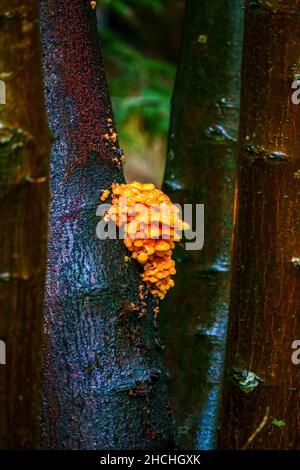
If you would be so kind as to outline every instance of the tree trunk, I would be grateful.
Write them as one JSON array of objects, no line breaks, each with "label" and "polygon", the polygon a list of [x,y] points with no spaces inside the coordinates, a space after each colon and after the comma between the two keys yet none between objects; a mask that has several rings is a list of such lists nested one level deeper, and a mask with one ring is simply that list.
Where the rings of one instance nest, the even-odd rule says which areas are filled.
[{"label": "tree trunk", "polygon": [[248,2],[246,7],[244,55],[242,77],[241,122],[239,141],[239,165],[237,185],[233,254],[233,268],[227,365],[229,380],[221,436],[221,446],[225,448],[276,449],[300,449],[299,430],[299,370],[291,361],[293,341],[300,338],[300,273],[299,269],[300,247],[300,197],[299,108],[291,101],[293,77],[300,72],[299,54],[300,28],[299,20],[300,6],[298,1],[274,1]]},{"label": "tree trunk", "polygon": [[172,424],[167,399],[164,372],[161,367],[160,348],[153,320],[153,302],[148,298],[145,315],[140,318],[144,305],[138,293],[143,289],[138,266],[124,261],[126,250],[122,240],[99,240],[96,235],[96,213],[101,188],[109,188],[113,181],[123,181],[119,148],[107,142],[102,136],[108,132],[108,120],[113,118],[97,34],[95,12],[88,1],[74,0],[69,7],[59,0],[43,0],[41,12],[42,38],[44,50],[46,93],[50,125],[55,137],[51,162],[51,204],[45,322],[45,366],[43,404],[43,434],[45,447],[55,449],[154,449],[172,446]]},{"label": "tree trunk", "polygon": [[171,194],[176,202],[205,204],[205,241],[203,251],[177,251],[177,273],[174,291],[161,313],[160,320],[164,340],[167,344],[167,365],[171,372],[170,391],[177,421],[178,444],[183,448],[194,448],[211,449],[216,444],[220,397],[221,393],[229,295],[229,252],[232,224],[232,202],[239,109],[239,91],[243,22],[243,0],[213,1],[189,0],[187,4],[182,48],[173,101],[167,166],[164,185],[167,193]]},{"label": "tree trunk", "polygon": [[0,8],[0,79],[6,83],[6,104],[0,104],[0,199],[1,203],[0,222],[0,303],[1,307],[0,322],[0,339],[5,342],[7,352],[6,365],[0,365],[0,447],[7,449],[33,448],[39,445],[39,429],[42,323],[44,280],[46,262],[48,199],[48,163],[49,137],[44,108],[43,91],[40,62],[38,11],[38,1],[28,0],[26,4],[17,0],[2,0]]}]

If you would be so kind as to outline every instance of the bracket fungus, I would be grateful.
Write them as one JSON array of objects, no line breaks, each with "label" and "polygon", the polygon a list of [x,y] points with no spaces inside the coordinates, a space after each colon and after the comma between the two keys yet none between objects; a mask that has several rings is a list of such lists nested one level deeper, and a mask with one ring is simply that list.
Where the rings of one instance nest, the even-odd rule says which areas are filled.
[{"label": "bracket fungus", "polygon": [[[189,225],[180,218],[180,209],[172,203],[169,197],[151,183],[143,184],[136,181],[129,184],[123,184],[113,183],[112,188],[111,206],[107,213],[107,218],[115,222],[124,235],[124,244],[131,253],[131,257],[141,264],[144,270],[141,276],[151,294],[159,299],[163,299],[169,289],[174,286],[174,280],[170,277],[176,273],[175,262],[172,258],[172,251],[175,247],[175,242],[181,239],[182,231],[189,229]],[[101,201],[105,201],[111,193],[106,189],[102,191]]]}]

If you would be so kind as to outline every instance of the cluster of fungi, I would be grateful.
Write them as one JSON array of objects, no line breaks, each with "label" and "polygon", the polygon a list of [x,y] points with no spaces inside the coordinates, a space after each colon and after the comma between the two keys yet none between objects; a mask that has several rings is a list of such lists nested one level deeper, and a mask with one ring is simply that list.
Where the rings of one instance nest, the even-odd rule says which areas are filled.
[{"label": "cluster of fungi", "polygon": [[112,159],[113,163],[117,166],[118,169],[121,169],[124,156],[123,152],[117,145],[118,136],[114,129],[113,125],[113,121],[112,118],[107,118],[107,128],[106,132],[102,135],[102,139],[103,139],[106,146],[111,146],[111,150],[113,151],[113,155]]},{"label": "cluster of fungi", "polygon": [[[113,183],[112,188],[111,208],[106,213],[107,220],[113,220],[122,231],[125,245],[131,253],[131,257],[140,263],[143,267],[142,279],[153,296],[160,299],[164,298],[169,288],[174,287],[174,280],[170,277],[176,273],[174,260],[172,260],[172,251],[175,246],[175,242],[180,240],[182,231],[189,228],[188,224],[179,218],[179,209],[171,201],[169,197],[151,183],[143,184],[135,182],[128,184]],[[105,201],[111,194],[108,189],[102,191],[101,201]]]}]

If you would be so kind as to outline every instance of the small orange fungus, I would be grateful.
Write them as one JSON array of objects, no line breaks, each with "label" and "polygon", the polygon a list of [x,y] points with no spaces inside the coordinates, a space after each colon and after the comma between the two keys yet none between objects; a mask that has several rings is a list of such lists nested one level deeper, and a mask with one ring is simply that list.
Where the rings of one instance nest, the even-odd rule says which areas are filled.
[{"label": "small orange fungus", "polygon": [[110,193],[110,191],[108,190],[102,190],[101,201],[103,202],[109,197]]},{"label": "small orange fungus", "polygon": [[[124,244],[131,253],[132,258],[136,259],[143,267],[144,271],[141,276],[147,287],[153,296],[163,299],[169,288],[174,287],[174,282],[170,277],[176,273],[174,260],[171,259],[173,250],[175,246],[175,241],[179,241],[181,232],[189,228],[188,224],[179,218],[179,209],[171,201],[169,197],[151,183],[143,184],[134,182],[129,184],[123,184],[113,183],[112,188],[112,205],[107,214],[125,234]],[[105,200],[111,192],[105,190],[102,194],[101,200]]]}]

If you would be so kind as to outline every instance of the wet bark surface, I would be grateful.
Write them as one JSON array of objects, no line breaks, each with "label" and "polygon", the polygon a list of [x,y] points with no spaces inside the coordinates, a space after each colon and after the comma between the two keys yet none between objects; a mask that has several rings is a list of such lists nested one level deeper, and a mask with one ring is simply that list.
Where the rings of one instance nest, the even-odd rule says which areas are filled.
[{"label": "wet bark surface", "polygon": [[48,202],[48,171],[49,135],[44,108],[43,87],[41,73],[39,41],[38,2],[29,0],[25,3],[15,0],[2,0],[0,7],[0,79],[4,81],[6,86],[6,104],[0,104],[0,286],[0,339],[6,343],[6,365],[0,365],[0,449],[20,449],[37,447],[39,442],[40,386],[42,356],[41,351],[44,281],[46,261]]},{"label": "wet bark surface", "polygon": [[300,338],[300,296],[300,273],[299,269],[300,245],[299,217],[300,201],[299,106],[292,103],[292,85],[296,74],[300,72],[299,53],[300,31],[300,3],[296,1],[248,1],[246,10],[244,55],[242,78],[241,123],[239,142],[239,159],[234,236],[233,265],[227,368],[228,384],[220,443],[223,448],[276,449],[300,449],[299,428],[299,369],[291,361],[293,340]]},{"label": "wet bark surface", "polygon": [[52,150],[51,165],[51,203],[45,324],[45,367],[43,401],[43,435],[45,447],[54,449],[152,449],[172,447],[172,419],[168,405],[164,372],[161,359],[161,349],[153,319],[153,303],[150,298],[142,299],[146,294],[140,279],[140,270],[134,262],[126,263],[123,257],[127,254],[122,240],[99,240],[96,235],[96,213],[101,189],[109,188],[113,181],[124,181],[120,158],[121,153],[117,143],[107,142],[102,136],[108,132],[108,120],[113,119],[99,42],[97,37],[95,11],[91,9],[89,1],[74,0],[69,6],[58,0],[42,0],[41,21],[45,71],[45,84],[50,125],[55,139]]},{"label": "wet bark surface", "polygon": [[212,449],[216,444],[222,382],[229,296],[229,256],[232,222],[233,183],[235,168],[237,134],[239,110],[240,72],[243,26],[243,1],[206,1],[188,0],[180,62],[174,93],[167,164],[164,187],[176,203],[205,204],[205,237],[204,248],[200,251],[185,251],[183,246],[177,250],[175,288],[162,307],[160,322],[163,340],[166,344],[166,361],[171,374],[170,383],[170,398],[175,411],[178,444],[182,448]]}]

